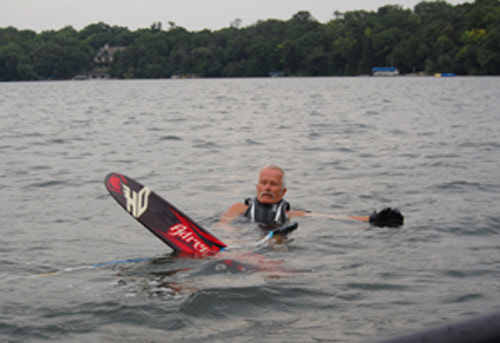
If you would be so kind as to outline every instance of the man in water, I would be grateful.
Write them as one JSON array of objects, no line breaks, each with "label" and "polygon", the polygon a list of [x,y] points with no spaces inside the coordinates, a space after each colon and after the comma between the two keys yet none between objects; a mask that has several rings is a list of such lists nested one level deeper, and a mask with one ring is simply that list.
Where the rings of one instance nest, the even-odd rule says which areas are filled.
[{"label": "man in water", "polygon": [[256,197],[252,198],[246,199],[245,203],[235,203],[226,211],[221,216],[219,223],[228,226],[238,218],[243,217],[249,218],[250,222],[256,223],[263,228],[272,228],[281,226],[287,222],[290,218],[303,215],[307,212],[299,211],[290,211],[290,205],[283,198],[287,190],[286,188],[285,175],[283,169],[275,165],[271,165],[261,169],[256,187]]},{"label": "man in water", "polygon": [[403,217],[397,209],[386,208],[379,212],[374,212],[369,216],[359,216],[325,215],[302,211],[290,211],[290,206],[283,198],[287,190],[286,188],[285,175],[283,169],[275,165],[271,165],[261,169],[256,187],[256,197],[252,198],[246,199],[245,203],[236,203],[223,213],[219,221],[219,225],[226,228],[232,228],[230,224],[239,218],[244,217],[248,218],[250,222],[259,224],[260,227],[267,230],[276,228],[285,225],[290,218],[302,216],[313,216],[330,218],[335,219],[349,219],[367,222],[377,226],[399,226],[403,224]]}]

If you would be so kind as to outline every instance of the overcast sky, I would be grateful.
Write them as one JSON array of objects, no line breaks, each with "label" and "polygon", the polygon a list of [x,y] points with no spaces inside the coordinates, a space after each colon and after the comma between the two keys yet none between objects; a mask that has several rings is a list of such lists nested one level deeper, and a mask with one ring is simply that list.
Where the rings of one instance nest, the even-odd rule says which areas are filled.
[{"label": "overcast sky", "polygon": [[[406,8],[412,9],[421,0],[244,0],[180,0],[176,1],[166,0],[0,0],[0,27],[14,26],[19,29],[30,29],[39,32],[45,30],[57,30],[63,27],[70,25],[79,30],[92,23],[104,22],[111,25],[125,26],[132,30],[139,28],[148,28],[154,22],[161,22],[165,28],[170,21],[190,31],[198,31],[204,29],[217,30],[228,26],[237,18],[241,19],[241,26],[249,26],[260,20],[264,20],[272,18],[287,20],[300,10],[307,10],[320,22],[325,23],[333,18],[333,14],[336,10],[343,12],[362,9],[371,11],[388,4],[398,4]],[[473,0],[447,0],[447,3],[454,5],[461,4]]]}]

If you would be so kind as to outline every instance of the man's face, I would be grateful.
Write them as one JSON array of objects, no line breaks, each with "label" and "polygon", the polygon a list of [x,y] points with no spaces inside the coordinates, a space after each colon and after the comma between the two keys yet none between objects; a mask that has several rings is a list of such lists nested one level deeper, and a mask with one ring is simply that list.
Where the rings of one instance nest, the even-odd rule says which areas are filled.
[{"label": "man's face", "polygon": [[283,188],[282,182],[283,176],[280,170],[268,168],[262,170],[259,175],[259,179],[256,186],[257,192],[257,200],[262,203],[273,204],[279,202],[283,197],[286,192],[286,188]]}]

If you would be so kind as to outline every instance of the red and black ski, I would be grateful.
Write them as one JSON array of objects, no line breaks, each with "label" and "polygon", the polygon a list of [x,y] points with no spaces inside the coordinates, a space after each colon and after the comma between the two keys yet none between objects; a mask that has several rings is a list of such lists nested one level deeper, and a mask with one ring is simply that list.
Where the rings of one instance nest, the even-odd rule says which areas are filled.
[{"label": "red and black ski", "polygon": [[211,255],[216,253],[226,247],[224,243],[212,235],[171,204],[146,187],[134,180],[120,173],[111,173],[106,176],[104,181],[106,188],[115,200],[129,213],[155,235],[177,252],[193,255]]}]

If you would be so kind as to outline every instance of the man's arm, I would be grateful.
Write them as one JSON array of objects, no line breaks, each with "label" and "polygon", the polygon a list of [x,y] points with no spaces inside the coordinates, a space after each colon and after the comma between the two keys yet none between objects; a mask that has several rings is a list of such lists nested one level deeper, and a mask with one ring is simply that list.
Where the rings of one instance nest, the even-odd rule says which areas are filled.
[{"label": "man's arm", "polygon": [[230,224],[239,217],[243,215],[248,207],[248,206],[242,203],[235,203],[222,214],[216,226],[217,227],[229,232],[235,232],[240,231]]},{"label": "man's arm", "polygon": [[287,215],[289,219],[296,217],[306,216],[309,213],[304,211],[292,210],[294,211],[287,211]]},{"label": "man's arm", "polygon": [[222,214],[220,220],[219,218],[219,223],[228,224],[232,222],[236,219],[244,214],[248,207],[249,206],[242,203],[235,203]]},{"label": "man's arm", "polygon": [[289,218],[301,216],[321,217],[325,218],[336,219],[342,219],[355,220],[364,222],[368,222],[376,226],[385,227],[383,226],[396,227],[401,226],[404,222],[404,218],[398,209],[394,209],[389,207],[378,212],[374,212],[369,216],[338,215],[328,214],[321,214],[312,212],[298,211],[292,211],[288,212]]}]

